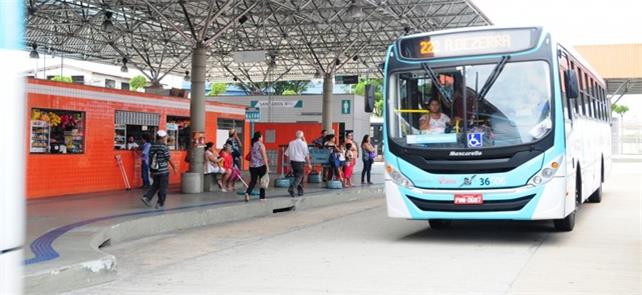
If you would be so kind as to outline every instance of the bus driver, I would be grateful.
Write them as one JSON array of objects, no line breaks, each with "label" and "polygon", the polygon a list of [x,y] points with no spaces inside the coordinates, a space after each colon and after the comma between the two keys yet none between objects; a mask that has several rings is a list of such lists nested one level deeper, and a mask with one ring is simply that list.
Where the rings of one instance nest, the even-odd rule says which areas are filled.
[{"label": "bus driver", "polygon": [[450,118],[445,114],[441,113],[441,104],[439,100],[434,98],[429,101],[429,113],[421,116],[419,120],[419,129],[422,134],[431,133],[445,133],[447,124],[450,124]]}]

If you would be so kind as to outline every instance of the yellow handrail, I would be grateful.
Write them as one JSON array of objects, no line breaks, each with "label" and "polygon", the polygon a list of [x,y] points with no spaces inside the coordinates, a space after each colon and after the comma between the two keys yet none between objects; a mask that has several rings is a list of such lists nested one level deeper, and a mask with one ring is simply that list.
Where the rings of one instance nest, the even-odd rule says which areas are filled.
[{"label": "yellow handrail", "polygon": [[429,111],[427,110],[408,109],[407,109],[396,109],[395,112],[402,113],[429,113]]}]

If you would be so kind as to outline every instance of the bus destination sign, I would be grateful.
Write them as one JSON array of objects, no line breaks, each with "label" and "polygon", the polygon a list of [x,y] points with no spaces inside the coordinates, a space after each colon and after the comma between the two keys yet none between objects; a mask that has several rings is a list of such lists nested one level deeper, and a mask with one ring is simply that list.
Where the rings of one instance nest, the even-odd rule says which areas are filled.
[{"label": "bus destination sign", "polygon": [[400,39],[399,44],[400,53],[403,58],[414,59],[426,59],[448,57],[501,53],[520,51],[532,48],[536,39],[534,36],[535,29],[507,29],[505,30],[493,30],[469,32],[463,32],[437,35],[421,36]]}]

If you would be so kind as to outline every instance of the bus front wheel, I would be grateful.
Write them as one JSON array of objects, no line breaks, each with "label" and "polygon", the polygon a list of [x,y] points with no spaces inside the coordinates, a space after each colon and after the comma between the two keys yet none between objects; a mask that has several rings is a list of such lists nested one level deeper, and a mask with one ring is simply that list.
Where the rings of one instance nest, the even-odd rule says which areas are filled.
[{"label": "bus front wheel", "polygon": [[576,211],[571,212],[569,215],[562,219],[558,219],[554,220],[554,225],[556,230],[568,232],[573,230],[575,223],[575,219]]},{"label": "bus front wheel", "polygon": [[573,211],[563,219],[558,219],[554,220],[554,225],[556,230],[568,232],[573,230],[575,223],[576,213],[578,210],[581,203],[581,179],[579,169],[576,176],[575,201],[575,207]]},{"label": "bus front wheel", "polygon": [[432,219],[428,221],[430,228],[434,230],[446,229],[446,228],[450,227],[451,223],[451,221],[449,220],[444,220]]}]

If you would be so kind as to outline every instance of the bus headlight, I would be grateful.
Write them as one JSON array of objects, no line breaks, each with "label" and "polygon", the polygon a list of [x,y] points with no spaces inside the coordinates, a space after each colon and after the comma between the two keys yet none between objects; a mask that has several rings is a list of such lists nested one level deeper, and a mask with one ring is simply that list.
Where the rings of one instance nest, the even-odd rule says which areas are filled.
[{"label": "bus headlight", "polygon": [[414,188],[414,184],[406,177],[400,172],[393,168],[392,165],[387,164],[386,166],[386,170],[388,174],[391,178],[394,183],[398,185],[403,186],[407,188]]},{"label": "bus headlight", "polygon": [[556,159],[552,161],[536,174],[529,180],[528,184],[536,186],[549,182],[553,177],[560,166],[563,158],[562,155]]}]

